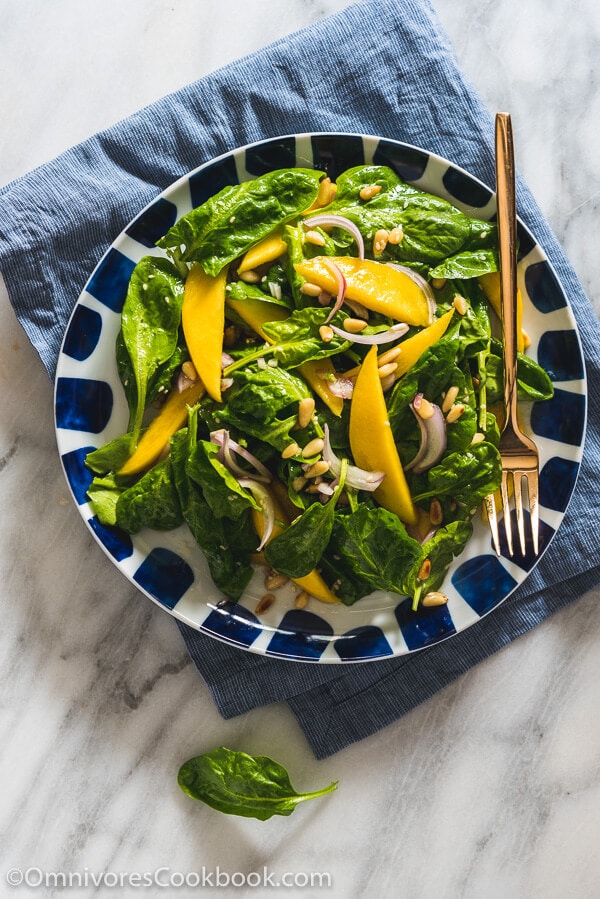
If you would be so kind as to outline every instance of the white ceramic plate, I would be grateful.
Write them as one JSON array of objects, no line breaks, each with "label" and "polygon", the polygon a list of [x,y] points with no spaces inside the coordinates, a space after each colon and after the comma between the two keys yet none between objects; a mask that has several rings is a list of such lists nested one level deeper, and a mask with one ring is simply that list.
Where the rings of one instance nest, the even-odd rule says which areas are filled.
[{"label": "white ceramic plate", "polygon": [[[411,611],[411,601],[394,594],[375,593],[350,607],[313,602],[307,610],[294,609],[292,592],[279,591],[276,603],[260,618],[253,612],[265,589],[258,573],[239,603],[226,602],[209,577],[206,561],[185,525],[169,533],[144,530],[133,537],[98,523],[85,495],[92,476],[83,463],[86,453],[127,430],[128,410],[116,367],[114,350],[122,306],[132,268],[143,255],[161,253],[153,246],[175,221],[223,187],[281,167],[298,165],[323,169],[333,178],[350,166],[373,162],[391,166],[405,180],[446,199],[476,218],[489,219],[495,215],[495,197],[488,187],[448,161],[413,146],[369,136],[341,134],[305,134],[275,138],[244,147],[209,162],[173,184],[151,204],[119,235],[98,265],[77,302],[65,334],[56,375],[55,408],[57,442],[67,481],[85,522],[114,564],[147,596],[183,622],[210,635],[250,651],[299,661],[342,663],[398,656],[419,650],[463,630],[497,607],[527,576],[537,561],[529,548],[524,556],[498,558],[492,549],[488,529],[476,515],[474,536],[461,556],[450,567],[443,590],[450,597],[447,606]],[[581,349],[569,302],[552,268],[533,236],[519,223],[520,254],[517,278],[524,298],[524,326],[533,341],[528,353],[548,371],[556,387],[553,400],[531,405],[526,424],[540,449],[541,552],[546,548],[561,523],[575,483],[582,455],[586,412],[586,385]]]}]

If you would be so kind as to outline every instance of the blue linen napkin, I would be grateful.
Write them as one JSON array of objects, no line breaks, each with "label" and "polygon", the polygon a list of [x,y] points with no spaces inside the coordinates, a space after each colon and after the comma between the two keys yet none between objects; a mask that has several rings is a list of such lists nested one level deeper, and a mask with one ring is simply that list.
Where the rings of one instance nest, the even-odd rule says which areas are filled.
[{"label": "blue linen napkin", "polygon": [[[365,0],[204,78],[146,108],[0,190],[0,266],[14,310],[52,378],[67,319],[88,276],[113,239],[141,209],[180,175],[234,147],[277,134],[313,131],[342,131],[375,134],[424,147],[454,161],[493,186],[493,118],[460,72],[448,40],[426,0]],[[595,530],[600,516],[600,326],[570,266],[522,181],[518,182],[518,211],[551,260],[572,304],[582,338],[589,382],[589,417],[585,459],[567,516],[551,546],[523,586],[490,615],[463,633],[414,655],[370,663],[333,666],[301,664],[258,656],[227,646],[179,624],[184,640],[222,715],[229,718],[265,703],[286,700],[319,759],[379,730],[437,692],[461,674],[600,582]]]}]

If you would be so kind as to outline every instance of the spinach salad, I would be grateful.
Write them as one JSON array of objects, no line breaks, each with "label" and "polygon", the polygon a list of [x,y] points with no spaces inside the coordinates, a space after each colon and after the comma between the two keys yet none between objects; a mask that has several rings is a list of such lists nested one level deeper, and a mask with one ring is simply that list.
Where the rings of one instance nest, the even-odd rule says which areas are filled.
[{"label": "spinach salad", "polygon": [[[86,463],[95,475],[87,493],[98,520],[132,534],[145,527],[166,531],[186,524],[205,556],[215,585],[229,600],[241,598],[258,565],[266,566],[266,594],[256,607],[258,615],[273,602],[275,588],[290,579],[296,583],[296,605],[301,608],[310,598],[350,605],[376,590],[412,597],[413,608],[444,604],[443,581],[453,558],[462,552],[472,533],[472,521],[484,497],[499,488],[502,467],[497,447],[503,395],[502,344],[498,337],[497,234],[495,224],[470,218],[450,203],[404,182],[389,166],[361,165],[341,173],[335,184],[319,170],[285,168],[222,190],[179,220],[157,244],[157,254],[145,256],[134,266],[114,352],[130,415],[127,433],[88,454]],[[519,399],[538,401],[553,396],[550,378],[531,358],[518,353]],[[520,350],[528,342],[519,325]]]}]

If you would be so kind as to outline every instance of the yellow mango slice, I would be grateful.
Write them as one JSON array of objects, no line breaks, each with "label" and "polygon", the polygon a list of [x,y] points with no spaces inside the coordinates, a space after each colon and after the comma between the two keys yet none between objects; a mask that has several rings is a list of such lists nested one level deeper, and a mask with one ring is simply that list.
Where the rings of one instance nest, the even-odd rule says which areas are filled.
[{"label": "yellow mango slice", "polygon": [[239,274],[252,270],[260,266],[274,261],[287,252],[287,245],[281,236],[281,232],[279,231],[265,238],[247,251],[237,269]]},{"label": "yellow mango slice", "polygon": [[404,340],[400,343],[401,353],[394,360],[398,366],[394,374],[397,379],[405,374],[417,361],[423,353],[443,336],[449,325],[455,311],[453,307],[430,325],[411,337]]},{"label": "yellow mango slice", "polygon": [[337,282],[323,260],[325,258],[336,264],[346,279],[346,295],[349,299],[357,301],[372,311],[380,313],[393,319],[417,326],[427,326],[430,322],[430,310],[427,298],[410,276],[383,263],[351,257],[317,257],[294,266],[299,275],[309,282],[315,284],[332,295],[337,295]]},{"label": "yellow mango slice", "polygon": [[[336,603],[340,601],[327,585],[317,570],[313,570],[303,577],[291,579],[296,585],[318,600],[327,603]],[[270,539],[272,539],[283,531],[285,526],[291,520],[284,510],[282,505],[279,501],[276,490],[272,490],[271,494],[275,509],[275,515],[276,519]],[[253,509],[251,514],[254,526],[261,540],[264,533],[265,519],[261,513]],[[296,514],[300,511],[295,509]]]},{"label": "yellow mango slice", "polygon": [[356,464],[363,469],[385,471],[385,479],[373,494],[376,501],[382,506],[397,515],[405,524],[417,525],[418,515],[412,500],[400,459],[393,439],[377,365],[377,347],[373,346],[366,355],[357,378],[351,400],[349,430],[350,447]]},{"label": "yellow mango slice", "polygon": [[185,283],[182,311],[182,327],[192,362],[209,395],[217,402],[221,402],[221,380],[223,335],[225,319],[225,289],[227,273],[225,269],[215,277],[207,275],[197,262],[191,268]]},{"label": "yellow mango slice", "polygon": [[[501,321],[500,276],[500,272],[490,272],[478,277],[478,281],[487,298],[498,317]],[[518,352],[524,352],[525,346],[525,336],[522,328],[523,310],[523,304],[522,295],[519,287],[517,290],[517,348]]]},{"label": "yellow mango slice", "polygon": [[[265,333],[262,327],[266,322],[283,320],[289,316],[289,310],[276,304],[263,301],[259,298],[249,297],[242,301],[226,300],[226,304],[258,334],[269,343],[273,342]],[[326,358],[303,363],[298,370],[302,376],[315,392],[335,415],[339,417],[343,409],[343,399],[330,392],[328,376],[335,380],[336,373],[330,358]]]},{"label": "yellow mango slice", "polygon": [[176,388],[172,389],[159,412],[142,436],[134,452],[118,471],[118,475],[128,476],[141,473],[157,461],[171,436],[178,430],[186,424],[188,416],[188,406],[193,406],[205,394],[205,388],[202,380],[197,380],[184,390],[180,392]]}]

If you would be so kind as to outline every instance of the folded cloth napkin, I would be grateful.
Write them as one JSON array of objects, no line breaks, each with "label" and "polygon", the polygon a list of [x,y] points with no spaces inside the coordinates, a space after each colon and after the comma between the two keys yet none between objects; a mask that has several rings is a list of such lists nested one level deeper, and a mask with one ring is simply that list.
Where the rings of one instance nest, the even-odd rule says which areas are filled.
[{"label": "folded cloth napkin", "polygon": [[[493,186],[493,118],[460,72],[448,40],[427,0],[366,0],[205,77],[79,145],[0,191],[0,266],[14,310],[52,377],[67,319],[88,276],[113,239],[140,210],[176,178],[213,157],[249,142],[279,134],[312,131],[360,132],[384,136],[427,148],[457,163]],[[549,230],[524,183],[518,181],[518,211],[552,261],[572,304],[583,342],[589,382],[589,418],[585,459],[568,513],[553,543],[525,584],[489,616],[458,636],[413,655],[366,664],[308,665],[254,655],[223,644],[180,624],[183,638],[222,715],[228,718],[265,703],[287,700],[317,757],[324,757],[380,729],[432,695],[466,670],[589,590],[600,581],[596,536],[600,491],[600,326],[565,256]]]}]

